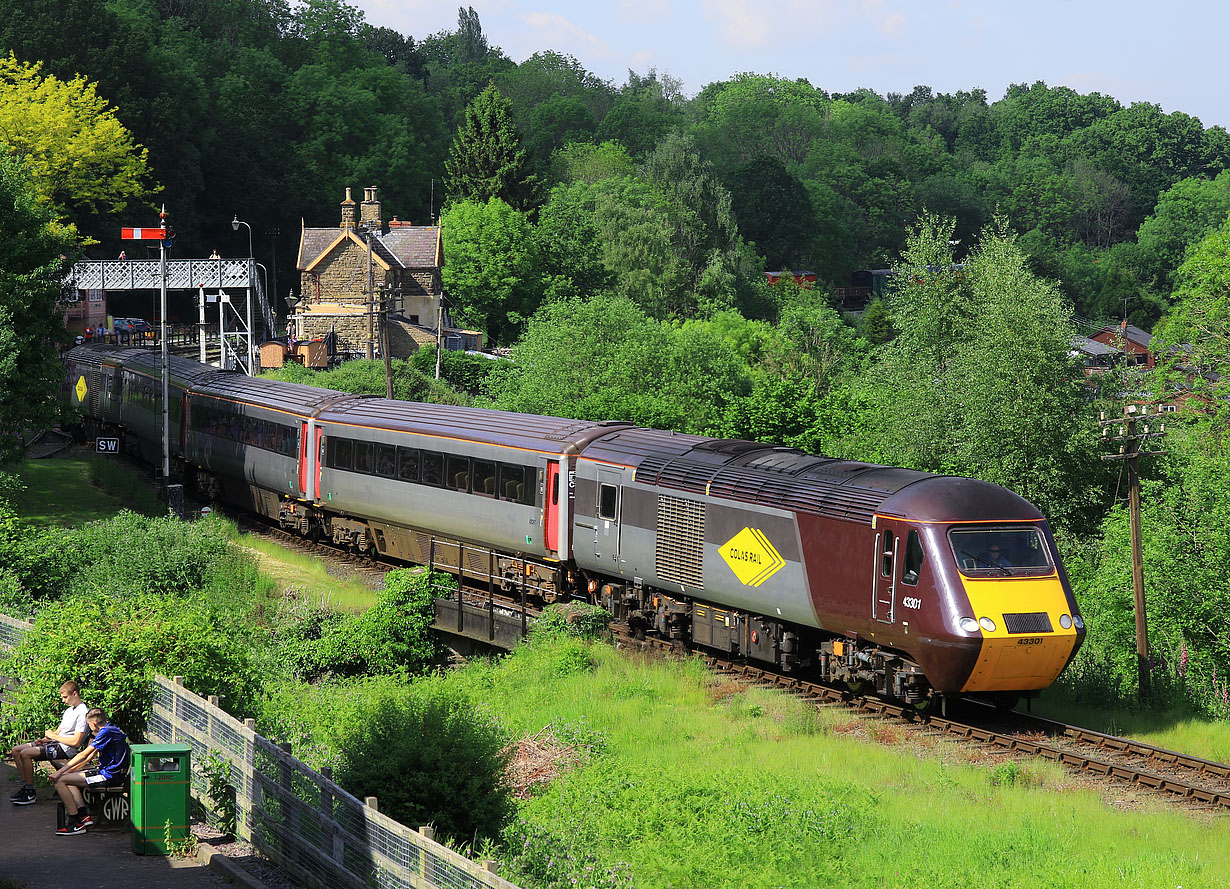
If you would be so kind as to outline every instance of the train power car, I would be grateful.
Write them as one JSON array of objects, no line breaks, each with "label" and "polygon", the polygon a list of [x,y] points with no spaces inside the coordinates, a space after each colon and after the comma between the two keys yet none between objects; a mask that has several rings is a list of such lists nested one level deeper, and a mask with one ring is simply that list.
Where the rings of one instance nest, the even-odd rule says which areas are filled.
[{"label": "train power car", "polygon": [[[1051,533],[1040,512],[1017,494],[982,481],[809,455],[793,449],[604,423],[397,401],[256,379],[175,358],[172,367],[173,469],[205,495],[255,510],[304,535],[453,572],[469,583],[532,594],[543,601],[582,598],[604,606],[635,629],[922,705],[953,695],[976,695],[1006,703],[1049,686],[1079,649],[1085,630]],[[151,357],[142,350],[86,345],[67,352],[66,400],[92,431],[118,431],[146,458],[159,452],[161,427],[149,424],[162,390],[150,387]]]}]

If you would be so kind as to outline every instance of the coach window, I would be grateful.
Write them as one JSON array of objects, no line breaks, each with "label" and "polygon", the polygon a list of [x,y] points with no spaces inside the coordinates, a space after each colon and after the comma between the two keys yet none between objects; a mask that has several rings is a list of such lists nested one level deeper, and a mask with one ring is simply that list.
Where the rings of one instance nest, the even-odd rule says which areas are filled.
[{"label": "coach window", "polygon": [[397,467],[395,446],[379,444],[375,446],[376,450],[376,474],[382,477],[391,478],[395,476]]},{"label": "coach window", "polygon": [[439,487],[443,474],[443,455],[437,452],[422,451],[422,483]]},{"label": "coach window", "polygon": [[371,443],[355,441],[354,446],[354,471],[370,474],[373,470],[372,447]]},{"label": "coach window", "polygon": [[470,458],[462,456],[448,455],[446,463],[446,485],[456,490],[465,492],[469,490],[470,474]]},{"label": "coach window", "polygon": [[405,448],[398,448],[398,478],[407,482],[417,482],[419,477],[419,453],[417,449]]},{"label": "coach window", "polygon": [[918,585],[919,577],[924,558],[924,554],[919,535],[917,530],[910,530],[905,550],[905,556],[902,566],[901,580],[904,585]]},{"label": "coach window", "polygon": [[473,493],[491,496],[496,495],[496,464],[492,461],[473,460]]},{"label": "coach window", "polygon": [[353,463],[353,443],[351,439],[334,438],[329,440],[333,452],[329,463],[332,468],[344,470],[351,470]]},{"label": "coach window", "polygon": [[598,518],[606,520],[615,520],[617,515],[618,493],[617,486],[609,484],[600,484],[599,491]]},{"label": "coach window", "polygon": [[514,501],[519,500],[524,480],[523,470],[522,466],[500,463],[498,467],[498,476],[497,485],[499,499]]}]

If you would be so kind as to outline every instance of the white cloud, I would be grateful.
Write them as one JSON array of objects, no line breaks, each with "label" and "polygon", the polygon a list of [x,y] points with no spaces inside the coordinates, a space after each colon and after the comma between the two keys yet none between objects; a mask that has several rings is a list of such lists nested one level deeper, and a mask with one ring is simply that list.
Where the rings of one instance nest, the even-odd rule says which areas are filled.
[{"label": "white cloud", "polygon": [[887,37],[891,39],[898,40],[905,36],[909,22],[905,15],[899,12],[897,13],[891,13],[881,20],[879,24],[879,30]]},{"label": "white cloud", "polygon": [[705,0],[703,4],[706,19],[716,20],[724,38],[731,44],[745,46],[765,46],[772,30],[772,16],[752,0]]},{"label": "white cloud", "polygon": [[562,16],[554,13],[532,12],[521,16],[522,20],[536,33],[534,39],[542,45],[578,56],[582,54],[596,54],[603,58],[613,56],[612,48],[606,43]]}]

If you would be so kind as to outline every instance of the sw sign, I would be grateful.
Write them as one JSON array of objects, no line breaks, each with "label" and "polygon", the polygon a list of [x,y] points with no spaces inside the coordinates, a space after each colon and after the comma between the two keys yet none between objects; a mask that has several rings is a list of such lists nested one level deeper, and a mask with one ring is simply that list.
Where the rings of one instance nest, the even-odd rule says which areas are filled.
[{"label": "sw sign", "polygon": [[96,449],[97,453],[106,454],[119,454],[119,437],[99,437],[96,441]]}]

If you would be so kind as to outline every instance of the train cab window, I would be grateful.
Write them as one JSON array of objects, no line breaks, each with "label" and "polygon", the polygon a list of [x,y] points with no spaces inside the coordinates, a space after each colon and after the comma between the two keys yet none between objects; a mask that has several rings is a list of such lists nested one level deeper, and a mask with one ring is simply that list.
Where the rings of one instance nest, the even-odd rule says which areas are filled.
[{"label": "train cab window", "polygon": [[464,492],[469,491],[470,475],[470,461],[469,457],[449,455],[446,462],[446,486]]},{"label": "train cab window", "polygon": [[369,442],[354,442],[354,462],[353,467],[355,472],[370,473],[373,471],[372,446]]},{"label": "train cab window", "polygon": [[999,527],[988,528],[957,527],[948,532],[957,562],[963,573],[978,576],[1015,575],[1028,574],[1037,575],[1051,572],[1054,565],[1039,529],[1032,527]]},{"label": "train cab window", "polygon": [[492,461],[473,460],[473,492],[481,495],[495,496],[497,483],[496,464]]},{"label": "train cab window", "polygon": [[398,447],[398,464],[397,475],[400,480],[407,482],[417,482],[419,478],[419,451],[415,449]]},{"label": "train cab window", "polygon": [[343,470],[350,470],[353,465],[353,443],[350,439],[338,438],[330,438],[329,443],[330,454],[328,464],[332,468]]},{"label": "train cab window", "polygon": [[918,585],[919,577],[924,558],[924,554],[919,535],[917,530],[910,530],[905,549],[905,557],[902,563],[901,583],[908,585]]},{"label": "train cab window", "polygon": [[890,578],[892,575],[894,552],[896,537],[890,532],[885,532],[882,541],[881,566],[881,574],[883,578]]},{"label": "train cab window", "polygon": [[605,520],[615,520],[617,515],[618,497],[618,486],[609,484],[599,484],[598,517]]},{"label": "train cab window", "polygon": [[396,449],[393,445],[375,445],[376,454],[375,469],[376,474],[382,477],[391,478],[395,477],[397,466]]},{"label": "train cab window", "polygon": [[439,486],[443,477],[443,455],[438,452],[422,451],[421,456],[422,483],[435,486]]}]

